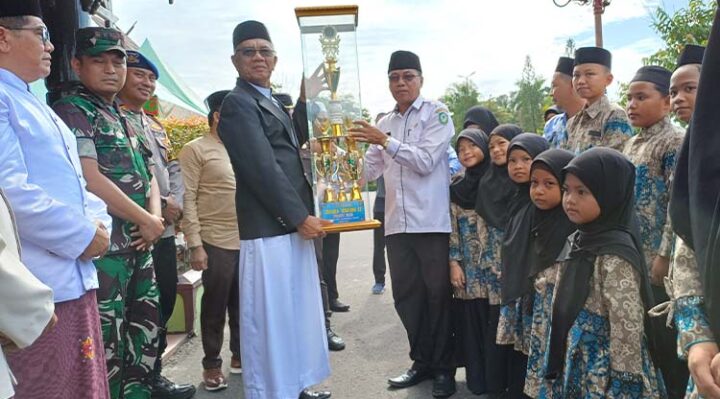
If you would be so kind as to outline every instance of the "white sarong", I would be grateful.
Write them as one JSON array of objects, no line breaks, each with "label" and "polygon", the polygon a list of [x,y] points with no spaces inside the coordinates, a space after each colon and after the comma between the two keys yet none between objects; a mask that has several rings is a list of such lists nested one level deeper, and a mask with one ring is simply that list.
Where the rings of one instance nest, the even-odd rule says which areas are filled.
[{"label": "white sarong", "polygon": [[328,348],[315,252],[313,240],[305,240],[297,233],[280,236],[241,241],[240,252],[240,329],[244,392],[246,399],[297,399],[303,389],[321,382],[330,375]]}]

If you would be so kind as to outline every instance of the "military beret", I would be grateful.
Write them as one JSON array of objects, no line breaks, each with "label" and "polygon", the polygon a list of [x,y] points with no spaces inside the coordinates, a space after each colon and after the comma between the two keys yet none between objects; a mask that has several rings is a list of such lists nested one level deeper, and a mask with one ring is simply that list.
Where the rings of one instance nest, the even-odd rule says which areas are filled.
[{"label": "military beret", "polygon": [[149,70],[155,74],[156,78],[159,78],[159,72],[156,66],[146,57],[142,53],[128,49],[127,54],[127,68],[137,68]]}]

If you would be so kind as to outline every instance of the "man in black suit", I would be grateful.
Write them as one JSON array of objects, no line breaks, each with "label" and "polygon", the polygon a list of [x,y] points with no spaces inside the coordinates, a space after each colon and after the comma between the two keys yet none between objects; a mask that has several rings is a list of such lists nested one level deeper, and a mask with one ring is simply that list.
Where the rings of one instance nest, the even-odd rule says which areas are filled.
[{"label": "man in black suit", "polygon": [[[310,182],[302,167],[298,139],[290,116],[271,92],[270,79],[277,60],[269,34],[264,25],[256,21],[245,21],[237,26],[233,34],[233,63],[240,76],[234,90],[224,99],[218,131],[230,157],[236,179],[236,203],[241,241],[240,256],[240,321],[245,399],[299,397],[303,399],[331,397],[329,392],[313,392],[305,389],[329,377],[328,345],[324,327],[317,266],[312,239],[324,237],[323,221],[313,215],[313,196]],[[295,118],[303,124],[304,104],[299,105]]]}]

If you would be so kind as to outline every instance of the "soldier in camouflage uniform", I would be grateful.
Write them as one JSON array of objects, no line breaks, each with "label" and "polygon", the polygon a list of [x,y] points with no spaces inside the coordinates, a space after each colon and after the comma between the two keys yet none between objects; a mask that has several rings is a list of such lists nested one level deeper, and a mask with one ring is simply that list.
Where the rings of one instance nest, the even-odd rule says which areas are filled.
[{"label": "soldier in camouflage uniform", "polygon": [[84,174],[90,190],[106,202],[113,219],[113,226],[110,248],[106,256],[95,261],[98,272],[100,287],[97,293],[111,395],[112,399],[150,399],[149,379],[157,352],[157,337],[159,321],[158,291],[155,279],[150,249],[164,229],[160,209],[159,192],[150,172],[151,155],[141,134],[137,134],[127,122],[115,99],[126,79],[126,56],[121,32],[104,28],[82,28],[76,34],[76,53],[71,65],[82,82],[54,105],[54,109],[75,133]]}]

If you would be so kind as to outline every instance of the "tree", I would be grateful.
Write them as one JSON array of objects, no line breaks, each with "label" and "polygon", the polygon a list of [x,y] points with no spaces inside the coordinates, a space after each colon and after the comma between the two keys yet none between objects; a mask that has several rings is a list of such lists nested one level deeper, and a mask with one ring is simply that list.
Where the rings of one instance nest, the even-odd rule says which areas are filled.
[{"label": "tree", "polygon": [[649,57],[643,60],[645,65],[659,65],[674,70],[677,58],[685,44],[691,44],[706,45],[710,33],[716,6],[715,0],[690,0],[687,8],[680,9],[671,15],[661,7],[656,8],[651,27],[658,33],[665,43],[665,47]]},{"label": "tree", "polygon": [[499,123],[515,123],[516,119],[511,103],[511,99],[512,93],[509,95],[505,94],[494,97],[490,97],[486,100],[481,101],[480,105],[490,110],[495,116]]},{"label": "tree", "polygon": [[526,55],[525,64],[523,70],[521,79],[516,82],[517,90],[511,101],[516,117],[516,122],[526,131],[540,133],[544,126],[543,113],[545,109],[551,105],[549,94],[549,89],[545,84],[545,80],[537,75],[532,64],[530,57]]},{"label": "tree", "polygon": [[480,94],[476,85],[470,80],[468,75],[463,81],[454,83],[447,89],[445,93],[439,100],[449,107],[448,108],[452,116],[454,126],[457,132],[461,131],[464,120],[465,112],[470,108],[479,104]]},{"label": "tree", "polygon": [[576,44],[574,40],[575,39],[569,38],[566,43],[565,52],[566,57],[574,58],[574,54],[576,49]]}]

